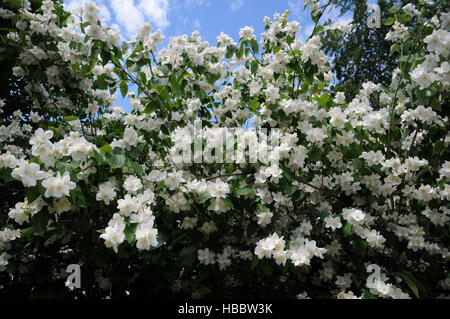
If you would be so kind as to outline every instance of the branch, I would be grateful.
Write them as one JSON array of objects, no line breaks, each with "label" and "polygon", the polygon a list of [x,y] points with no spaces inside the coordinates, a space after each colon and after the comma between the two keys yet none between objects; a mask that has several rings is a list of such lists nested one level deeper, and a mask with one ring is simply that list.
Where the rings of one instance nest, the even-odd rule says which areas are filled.
[{"label": "branch", "polygon": [[148,98],[150,98],[150,94],[146,91],[146,89],[139,84],[137,80],[133,77],[120,65],[113,61],[112,62],[113,64],[127,75],[129,79],[139,87],[145,94]]},{"label": "branch", "polygon": [[243,173],[239,173],[227,174],[219,175],[205,178],[207,179],[205,180],[208,180],[224,177],[236,176],[245,175],[249,175],[254,173],[244,172]]},{"label": "branch", "polygon": [[440,155],[441,152],[445,143],[445,140],[450,128],[450,115],[448,115],[447,118],[448,119],[447,128],[443,135],[441,144],[435,158],[434,165],[432,166],[436,167],[438,163]]},{"label": "branch", "polygon": [[395,105],[395,103],[398,91],[407,65],[408,65],[411,55],[416,48],[419,40],[422,36],[423,32],[430,21],[435,15],[437,11],[441,5],[441,3],[440,2],[431,16],[427,21],[424,26],[424,27],[419,35],[416,39],[413,45],[413,50],[410,51],[401,71],[400,77],[397,84],[395,91],[394,96],[391,102],[390,109],[390,114],[389,127],[387,137],[387,159],[390,159],[390,151],[391,137],[393,117]]},{"label": "branch", "polygon": [[306,182],[297,177],[293,176],[292,178],[297,181],[303,184],[311,187],[321,192],[327,193],[333,196],[335,196],[331,191],[325,188],[318,187],[308,182]]},{"label": "branch", "polygon": [[328,6],[332,3],[331,2],[330,0],[327,4],[322,7],[323,9],[318,18],[315,24],[312,32],[311,35],[313,35],[315,31],[317,26],[320,19],[323,15]]}]

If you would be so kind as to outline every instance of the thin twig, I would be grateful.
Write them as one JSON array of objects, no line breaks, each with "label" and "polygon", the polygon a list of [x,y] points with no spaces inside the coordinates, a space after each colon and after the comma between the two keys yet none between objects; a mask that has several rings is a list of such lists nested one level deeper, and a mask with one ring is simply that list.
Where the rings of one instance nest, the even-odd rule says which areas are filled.
[{"label": "thin twig", "polygon": [[219,175],[206,178],[206,180],[208,180],[224,177],[236,176],[245,175],[249,175],[254,173],[244,172],[243,173],[239,173],[227,174]]},{"label": "thin twig", "polygon": [[315,31],[319,21],[323,15],[328,6],[332,3],[331,2],[330,0],[327,4],[322,7],[323,9],[318,18],[315,24],[312,32],[311,35],[313,35]]},{"label": "thin twig", "polygon": [[391,136],[393,120],[394,109],[398,91],[407,65],[408,65],[410,57],[417,47],[418,42],[419,40],[422,36],[423,32],[430,21],[435,15],[441,4],[440,2],[431,16],[427,21],[424,26],[424,27],[419,35],[416,39],[413,45],[413,48],[409,53],[401,71],[401,72],[394,94],[394,96],[391,102],[390,109],[390,114],[389,127],[387,137],[387,141],[386,145],[387,151],[387,159],[390,159],[391,151],[390,153]]},{"label": "thin twig", "polygon": [[145,94],[148,98],[151,98],[150,95],[145,88],[140,85],[136,79],[132,76],[120,65],[113,61],[112,62],[113,64],[127,75],[129,79],[139,87]]}]

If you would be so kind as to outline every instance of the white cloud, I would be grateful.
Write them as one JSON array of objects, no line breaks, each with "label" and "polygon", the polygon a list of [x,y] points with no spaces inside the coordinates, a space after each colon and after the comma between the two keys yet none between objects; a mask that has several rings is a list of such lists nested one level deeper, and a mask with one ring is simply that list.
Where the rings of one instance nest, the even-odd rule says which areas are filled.
[{"label": "white cloud", "polygon": [[134,33],[145,21],[155,25],[160,28],[164,28],[170,25],[168,17],[169,7],[169,0],[111,0],[110,3],[115,15],[115,20],[119,25],[123,27],[128,34]]},{"label": "white cloud", "polygon": [[132,33],[144,23],[144,16],[142,12],[136,7],[133,0],[111,0],[111,6],[115,13],[115,19],[118,24],[125,28],[128,33]]},{"label": "white cloud", "polygon": [[199,30],[201,29],[201,25],[199,19],[195,19],[193,23],[193,25],[194,29]]},{"label": "white cloud", "polygon": [[188,8],[192,8],[194,6],[210,6],[211,4],[211,2],[207,0],[185,0],[184,3],[184,7]]},{"label": "white cloud", "polygon": [[292,1],[288,1],[288,6],[291,13],[296,17],[300,17],[301,11],[302,7],[303,9],[304,2],[301,0],[296,2]]},{"label": "white cloud", "polygon": [[304,34],[305,38],[309,37],[312,33],[314,29],[315,24],[313,23],[306,25],[304,29]]},{"label": "white cloud", "polygon": [[109,9],[104,5],[100,5],[99,7],[100,11],[100,15],[106,22],[110,21],[111,17],[111,15]]},{"label": "white cloud", "polygon": [[169,26],[170,23],[168,19],[167,14],[169,10],[169,0],[141,0],[138,6],[138,8],[143,10],[145,16],[150,19],[151,22],[155,23],[158,27],[163,28]]},{"label": "white cloud", "polygon": [[235,11],[239,9],[245,4],[244,1],[245,0],[234,0],[231,4],[230,6],[231,10]]},{"label": "white cloud", "polygon": [[[67,0],[64,2],[64,6],[66,10],[73,12],[79,11],[79,7],[80,8],[84,7],[86,3],[92,1],[90,0]],[[110,21],[111,17],[111,14],[109,10],[102,0],[96,0],[95,2],[100,11],[99,13],[102,20],[106,22]]]}]

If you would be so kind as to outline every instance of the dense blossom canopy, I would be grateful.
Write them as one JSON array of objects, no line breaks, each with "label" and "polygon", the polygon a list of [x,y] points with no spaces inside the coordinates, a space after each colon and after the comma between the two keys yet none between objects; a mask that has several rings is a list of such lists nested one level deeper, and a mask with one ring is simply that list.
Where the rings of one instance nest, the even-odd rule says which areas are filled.
[{"label": "dense blossom canopy", "polygon": [[[2,29],[0,58],[13,62],[11,82],[24,83],[19,93],[26,97],[26,105],[7,105],[8,97],[0,97],[0,160],[0,174],[3,205],[0,210],[0,294],[42,297],[85,295],[91,297],[149,296],[339,298],[388,298],[443,297],[450,284],[447,269],[449,256],[450,181],[448,95],[450,84],[450,12],[444,4],[426,0],[391,10],[391,18],[382,22],[393,27],[384,41],[392,41],[391,53],[398,55],[398,67],[388,88],[367,81],[353,100],[346,99],[346,92],[336,92],[333,86],[332,60],[320,50],[323,35],[343,42],[353,25],[341,23],[325,26],[318,24],[321,14],[318,1],[305,1],[317,26],[304,44],[297,37],[300,23],[288,19],[289,12],[264,18],[265,30],[258,41],[251,26],[242,27],[238,43],[222,32],[215,47],[202,40],[198,32],[171,38],[166,48],[158,48],[165,36],[145,23],[130,41],[124,41],[119,34],[100,21],[95,3],[89,1],[81,12],[67,13],[58,1],[6,1],[0,10],[0,21],[10,27]],[[191,151],[197,142],[205,153],[217,155],[224,144],[223,135],[240,137],[225,145],[231,151],[240,149],[239,140],[248,143],[223,162],[195,153],[191,161],[175,161],[179,145]],[[72,263],[82,266],[81,288],[65,288],[66,267]],[[130,99],[130,114],[113,104],[117,90]],[[266,160],[250,158],[250,149],[266,156]],[[377,99],[379,107],[371,107],[370,98]],[[131,83],[139,92],[127,92]]]}]

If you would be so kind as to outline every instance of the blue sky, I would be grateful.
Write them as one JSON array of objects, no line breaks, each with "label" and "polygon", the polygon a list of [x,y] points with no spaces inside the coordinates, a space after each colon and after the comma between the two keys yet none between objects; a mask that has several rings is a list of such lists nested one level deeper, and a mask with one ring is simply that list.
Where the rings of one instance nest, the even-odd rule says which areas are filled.
[{"label": "blue sky", "polygon": [[[164,47],[168,42],[170,37],[185,34],[190,34],[195,30],[199,31],[203,41],[207,41],[214,46],[218,43],[216,38],[222,31],[232,37],[236,42],[239,38],[238,33],[241,27],[248,25],[253,27],[258,40],[264,29],[263,17],[267,16],[272,19],[274,13],[281,13],[287,8],[291,13],[290,19],[298,20],[302,28],[298,35],[300,39],[304,41],[312,31],[313,27],[309,11],[303,11],[303,0],[93,0],[99,6],[102,19],[111,27],[120,30],[124,39],[130,39],[138,28],[146,21],[153,26],[153,30],[161,29],[165,37],[164,43],[160,47]],[[64,0],[65,7],[72,11],[77,6],[82,5],[89,0]],[[119,93],[115,104],[121,106],[128,112],[129,108],[127,99],[123,100]],[[326,15],[334,20],[338,19],[338,10],[331,8]],[[348,21],[348,18],[342,17],[339,20]]]}]

